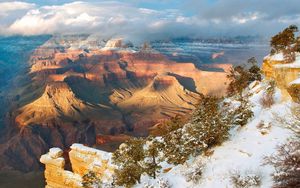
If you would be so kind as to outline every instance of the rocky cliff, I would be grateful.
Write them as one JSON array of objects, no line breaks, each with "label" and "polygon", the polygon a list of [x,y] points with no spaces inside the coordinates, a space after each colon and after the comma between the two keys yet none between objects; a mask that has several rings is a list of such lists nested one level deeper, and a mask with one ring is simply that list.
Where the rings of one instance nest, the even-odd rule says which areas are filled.
[{"label": "rocky cliff", "polygon": [[[72,143],[80,142],[91,146],[102,142],[96,140],[104,135],[110,135],[122,138],[118,135],[141,136],[148,135],[150,127],[171,117],[179,114],[188,115],[195,108],[200,93],[217,95],[221,96],[225,93],[228,65],[219,65],[224,71],[213,72],[198,70],[192,62],[178,63],[153,50],[148,49],[134,50],[131,43],[116,39],[107,42],[104,48],[85,48],[79,45],[81,41],[76,41],[54,37],[34,51],[30,59],[30,69],[24,79],[20,81],[20,86],[16,92],[18,96],[16,100],[12,102],[12,110],[7,119],[7,129],[5,137],[6,142],[0,145],[0,169],[6,169],[17,168],[24,171],[40,168],[38,161],[39,156],[51,147],[59,147],[67,151]],[[23,164],[21,169],[17,164],[20,160]],[[107,148],[114,149],[115,145]],[[28,161],[24,158],[32,158]]]},{"label": "rocky cliff", "polygon": [[266,79],[270,79],[274,80],[279,88],[281,89],[283,97],[283,101],[291,98],[295,101],[299,101],[299,97],[300,85],[298,81],[300,74],[300,55],[298,54],[296,55],[296,59],[294,62],[290,63],[286,63],[284,59],[282,54],[276,54],[272,56],[269,56],[271,55],[265,57],[262,67],[262,70],[266,78]]},{"label": "rocky cliff", "polygon": [[41,156],[40,161],[42,163],[45,165],[45,171],[44,173],[46,181],[46,188],[78,188],[83,187],[82,182],[82,177],[90,171],[96,172],[96,176],[104,180],[108,180],[112,177],[109,175],[113,173],[113,166],[109,164],[110,154],[105,152],[84,146],[81,144],[73,144],[69,153],[69,158],[71,163],[72,169],[71,171],[65,169],[65,160],[63,157],[63,151],[58,148],[51,148],[48,153]]}]

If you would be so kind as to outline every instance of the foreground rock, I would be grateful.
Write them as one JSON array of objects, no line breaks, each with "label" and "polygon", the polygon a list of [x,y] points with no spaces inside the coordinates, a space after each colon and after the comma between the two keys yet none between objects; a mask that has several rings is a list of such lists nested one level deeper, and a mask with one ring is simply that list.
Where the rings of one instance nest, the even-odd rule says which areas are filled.
[{"label": "foreground rock", "polygon": [[51,148],[48,153],[41,156],[40,161],[42,163],[45,165],[45,169],[46,187],[49,188],[78,188],[83,187],[82,182],[82,177],[90,171],[96,172],[96,175],[103,180],[107,180],[111,178],[111,173],[113,173],[113,167],[109,164],[110,154],[105,152],[84,146],[81,144],[73,144],[69,153],[69,157],[72,167],[72,171],[65,170],[65,160],[63,157],[63,151],[58,148]]}]

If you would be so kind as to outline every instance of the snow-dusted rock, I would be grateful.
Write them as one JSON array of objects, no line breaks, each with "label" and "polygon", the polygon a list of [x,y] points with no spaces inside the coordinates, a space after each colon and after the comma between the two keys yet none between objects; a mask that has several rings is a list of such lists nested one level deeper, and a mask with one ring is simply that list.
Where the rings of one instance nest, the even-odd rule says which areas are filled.
[{"label": "snow-dusted rock", "polygon": [[55,159],[62,156],[63,155],[63,151],[59,148],[52,148],[49,150],[49,154],[51,158]]},{"label": "snow-dusted rock", "polygon": [[106,152],[105,152],[85,146],[81,144],[73,144],[69,153],[69,156],[72,167],[72,172],[64,169],[65,164],[65,160],[62,156],[63,152],[60,148],[51,148],[48,153],[41,156],[40,161],[41,163],[45,164],[45,177],[47,185],[46,188],[62,188],[66,187],[71,188],[78,188],[82,187],[82,176],[86,174],[90,171],[94,171],[101,179],[104,183],[111,181],[113,170],[114,169],[110,162],[111,154]]}]

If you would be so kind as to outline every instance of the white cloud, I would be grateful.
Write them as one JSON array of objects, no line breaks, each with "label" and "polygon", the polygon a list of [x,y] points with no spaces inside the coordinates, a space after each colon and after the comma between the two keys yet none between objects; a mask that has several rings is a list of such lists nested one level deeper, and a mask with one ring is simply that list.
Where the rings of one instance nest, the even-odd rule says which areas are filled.
[{"label": "white cloud", "polygon": [[35,4],[23,2],[15,1],[13,2],[0,2],[0,8],[1,6],[0,13],[7,12],[9,12],[19,10],[23,10],[32,8],[36,5]]},{"label": "white cloud", "polygon": [[254,21],[262,17],[262,15],[258,12],[247,12],[249,13],[245,13],[241,15],[234,16],[232,17],[232,21],[237,23],[240,24],[244,24],[250,21]]},{"label": "white cloud", "polygon": [[[169,9],[155,10],[147,8],[141,8],[127,1],[124,3],[115,1],[89,2],[83,2],[79,1],[60,5],[46,6],[40,6],[33,4],[21,2],[4,2],[0,3],[0,34],[23,34],[28,35],[43,34],[66,33],[98,33],[104,36],[110,37],[115,35],[153,38],[158,37],[180,37],[186,35],[192,36],[215,35],[227,35],[272,34],[277,32],[288,24],[300,24],[299,12],[295,18],[295,14],[284,10],[284,7],[278,9],[280,3],[275,3],[277,7],[271,8],[265,8],[266,12],[257,4],[249,3],[242,3],[238,0],[218,1],[214,4],[196,4],[200,1],[192,0],[187,0],[187,6],[183,6],[182,9]],[[268,7],[266,3],[262,3],[262,7]],[[271,0],[274,2],[280,2],[282,1]]]}]

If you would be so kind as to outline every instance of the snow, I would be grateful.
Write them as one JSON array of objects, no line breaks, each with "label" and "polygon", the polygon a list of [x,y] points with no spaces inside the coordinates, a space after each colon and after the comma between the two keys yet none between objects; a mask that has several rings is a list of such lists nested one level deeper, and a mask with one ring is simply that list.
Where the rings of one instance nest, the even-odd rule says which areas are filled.
[{"label": "snow", "polygon": [[50,157],[54,159],[62,156],[63,152],[60,148],[54,147],[55,148],[51,148],[49,151],[49,153]]},{"label": "snow", "polygon": [[84,144],[74,143],[70,148],[73,150],[78,151],[85,154],[88,154],[101,156],[101,159],[106,160],[112,159],[111,158],[111,156],[112,154],[108,152],[103,151],[89,147],[82,145]]},{"label": "snow", "polygon": [[298,52],[296,55],[296,59],[293,63],[283,64],[278,64],[274,65],[274,67],[279,68],[300,68],[300,55]]},{"label": "snow", "polygon": [[284,57],[283,53],[278,53],[273,55],[269,55],[265,57],[263,58],[266,59],[267,59],[271,61],[284,61]]},{"label": "snow", "polygon": [[299,78],[289,83],[289,85],[293,85],[293,84],[297,85],[300,84],[300,76]]},{"label": "snow", "polygon": [[[252,83],[249,92],[252,96],[249,99],[253,107],[254,116],[250,122],[243,127],[236,128],[231,130],[231,135],[230,139],[214,149],[213,153],[210,157],[202,156],[192,157],[186,164],[182,165],[174,166],[169,172],[160,174],[158,177],[168,182],[173,188],[192,187],[210,188],[219,187],[233,187],[231,180],[231,176],[235,173],[239,173],[246,178],[247,172],[250,178],[257,174],[261,179],[261,188],[272,187],[272,180],[271,175],[274,171],[273,167],[269,165],[264,165],[264,158],[273,154],[276,150],[276,146],[284,142],[294,134],[288,129],[282,127],[274,119],[274,114],[278,114],[283,117],[290,112],[290,107],[292,102],[280,102],[281,95],[280,91],[276,88],[275,99],[276,103],[271,108],[263,109],[260,104],[260,100],[268,84],[262,83]],[[204,165],[202,177],[199,182],[195,182],[187,181],[186,173],[196,166],[201,160]],[[142,183],[134,186],[138,188],[152,185],[154,187],[159,187],[158,180],[151,179],[147,176],[142,176]],[[169,168],[170,165],[163,163],[162,165],[163,169]],[[257,126],[261,124],[264,126]]]}]

